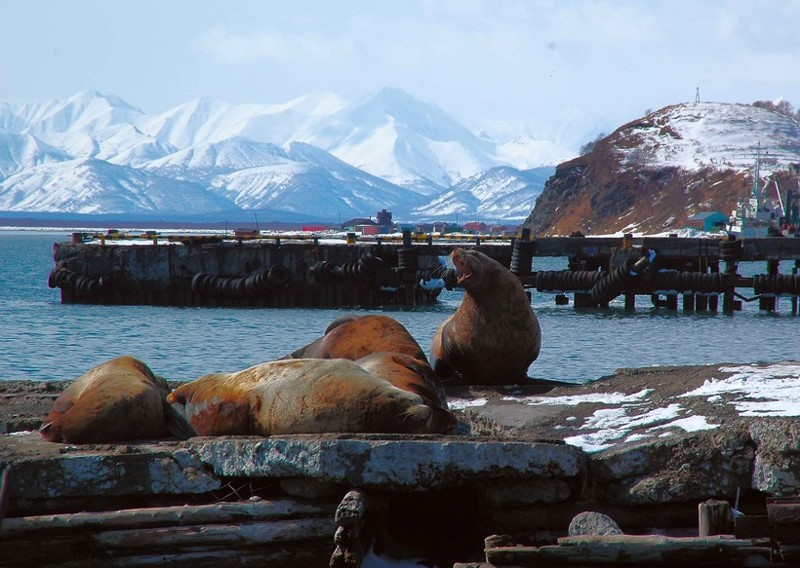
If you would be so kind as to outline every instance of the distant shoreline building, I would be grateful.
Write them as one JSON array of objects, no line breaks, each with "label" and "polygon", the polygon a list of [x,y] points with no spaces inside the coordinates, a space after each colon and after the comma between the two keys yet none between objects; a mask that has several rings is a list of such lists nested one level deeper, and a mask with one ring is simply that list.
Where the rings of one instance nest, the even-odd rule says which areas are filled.
[{"label": "distant shoreline building", "polygon": [[340,228],[344,230],[359,232],[363,235],[372,235],[387,234],[393,231],[392,213],[383,208],[381,211],[377,212],[376,217],[377,221],[367,218],[354,218],[344,222]]},{"label": "distant shoreline building", "polygon": [[687,219],[687,225],[698,230],[706,232],[717,232],[725,230],[726,226],[729,222],[729,217],[718,211],[703,211],[694,214]]}]

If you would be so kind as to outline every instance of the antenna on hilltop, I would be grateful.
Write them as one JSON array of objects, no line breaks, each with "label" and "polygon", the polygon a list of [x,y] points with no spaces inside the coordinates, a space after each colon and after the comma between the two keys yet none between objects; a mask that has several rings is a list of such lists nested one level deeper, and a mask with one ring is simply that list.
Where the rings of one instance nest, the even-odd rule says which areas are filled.
[{"label": "antenna on hilltop", "polygon": [[699,87],[697,87],[696,90],[695,103],[699,103],[700,102],[700,98]]}]

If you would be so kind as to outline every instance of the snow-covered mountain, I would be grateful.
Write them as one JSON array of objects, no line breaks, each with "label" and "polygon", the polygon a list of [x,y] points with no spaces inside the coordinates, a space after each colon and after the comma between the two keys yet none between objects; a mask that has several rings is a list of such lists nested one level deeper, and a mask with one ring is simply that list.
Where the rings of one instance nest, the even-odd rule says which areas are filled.
[{"label": "snow-covered mountain", "polygon": [[[158,115],[149,115],[118,97],[87,90],[63,101],[18,105],[0,103],[0,211],[66,213],[173,214],[260,210],[301,214],[333,221],[343,216],[370,216],[380,209],[391,209],[397,219],[412,219],[417,212],[431,218],[449,213],[465,190],[455,186],[486,171],[481,191],[469,190],[474,197],[458,206],[465,216],[503,220],[521,217],[509,200],[509,178],[529,179],[528,174],[513,167],[555,163],[554,156],[562,158],[569,153],[547,142],[528,139],[498,142],[476,135],[435,106],[424,103],[397,89],[385,89],[351,105],[334,94],[310,95],[277,105],[233,104],[207,99],[195,99]],[[527,184],[528,202],[544,184]],[[487,173],[502,166],[503,175]]]},{"label": "snow-covered mountain", "polygon": [[424,220],[434,220],[444,217],[451,219],[457,216],[464,221],[470,218],[485,219],[502,219],[521,222],[530,214],[537,196],[541,193],[541,189],[546,181],[556,170],[552,167],[545,167],[521,171],[510,167],[500,166],[482,172],[460,182],[431,202],[414,210],[414,216]]},{"label": "snow-covered mountain", "polygon": [[223,176],[215,176],[210,185],[215,194],[222,196],[238,204],[246,203],[248,208],[269,208],[298,213],[314,211],[316,216],[333,220],[345,219],[353,217],[369,217],[382,208],[405,211],[424,200],[424,196],[398,186],[349,165],[321,149],[304,143],[294,142],[289,145],[284,159],[265,166],[242,169]]},{"label": "snow-covered mountain", "polygon": [[[210,192],[203,186],[193,182],[168,178],[129,166],[118,165],[92,158],[84,159],[80,158],[64,162],[47,163],[21,171],[4,180],[0,186],[0,211],[55,212],[89,214],[165,212],[184,214],[229,211],[233,209],[228,201]],[[7,187],[11,191],[3,191]]]},{"label": "snow-covered mountain", "polygon": [[319,126],[313,134],[309,133],[305,141],[325,149],[346,162],[401,186],[414,188],[427,195],[435,195],[459,180],[497,165],[494,145],[476,136],[434,105],[421,103],[400,89],[385,88],[366,100],[332,115]]},{"label": "snow-covered mountain", "polygon": [[703,211],[718,211],[728,215],[736,206],[738,200],[749,196],[753,183],[757,155],[762,186],[774,193],[775,183],[785,191],[799,187],[797,166],[800,162],[800,123],[792,117],[751,105],[723,103],[686,103],[666,107],[620,127],[610,135],[596,142],[593,149],[584,155],[559,165],[546,185],[525,225],[535,234],[568,235],[575,231],[591,234],[627,232],[660,233],[685,227],[688,217]]}]

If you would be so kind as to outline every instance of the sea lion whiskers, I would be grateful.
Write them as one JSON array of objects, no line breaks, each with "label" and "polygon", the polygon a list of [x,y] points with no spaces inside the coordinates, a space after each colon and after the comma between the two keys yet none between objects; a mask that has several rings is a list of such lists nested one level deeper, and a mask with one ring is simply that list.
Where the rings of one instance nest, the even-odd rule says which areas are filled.
[{"label": "sea lion whiskers", "polygon": [[408,408],[396,416],[404,422],[411,421],[416,424],[426,424],[430,422],[433,414],[433,409],[426,405],[420,404]]},{"label": "sea lion whiskers", "polygon": [[443,263],[431,271],[430,275],[430,279],[441,278],[445,275],[449,267]]}]

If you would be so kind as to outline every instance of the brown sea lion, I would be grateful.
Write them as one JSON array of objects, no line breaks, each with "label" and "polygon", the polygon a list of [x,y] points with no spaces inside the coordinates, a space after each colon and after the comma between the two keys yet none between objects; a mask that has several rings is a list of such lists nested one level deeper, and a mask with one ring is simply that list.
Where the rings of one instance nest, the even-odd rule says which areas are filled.
[{"label": "brown sea lion", "polygon": [[377,377],[384,379],[394,386],[418,395],[430,406],[447,409],[446,397],[437,377],[427,362],[405,354],[399,353],[380,352],[371,354],[354,361],[361,367]]},{"label": "brown sea lion", "polygon": [[479,251],[456,248],[451,255],[458,274],[457,283],[466,290],[458,310],[439,327],[433,340],[430,353],[430,362],[435,372],[443,381],[462,384],[509,384],[525,382],[527,375],[527,369],[538,356],[541,348],[541,328],[522,285],[518,278],[500,263]]},{"label": "brown sea lion", "polygon": [[340,358],[356,360],[376,352],[391,352],[409,355],[427,363],[427,359],[421,347],[405,327],[393,318],[382,315],[367,315],[363,316],[344,316],[333,321],[325,331],[324,335],[306,346],[282,358],[314,358],[329,359]]},{"label": "brown sea lion", "polygon": [[394,387],[385,380],[371,374],[352,361],[341,359],[294,359],[268,362],[228,375],[208,375],[181,386],[169,395],[168,400],[200,435],[250,434],[267,436],[285,434],[338,432],[365,433],[442,433],[455,426],[455,420],[449,412],[427,406],[418,395]]},{"label": "brown sea lion", "polygon": [[103,363],[86,372],[64,390],[55,401],[40,430],[42,437],[49,441],[68,443],[106,443],[127,440],[165,438],[168,434],[168,420],[170,409],[166,401],[169,388],[164,378],[156,377],[146,364],[130,356],[122,356]]}]

